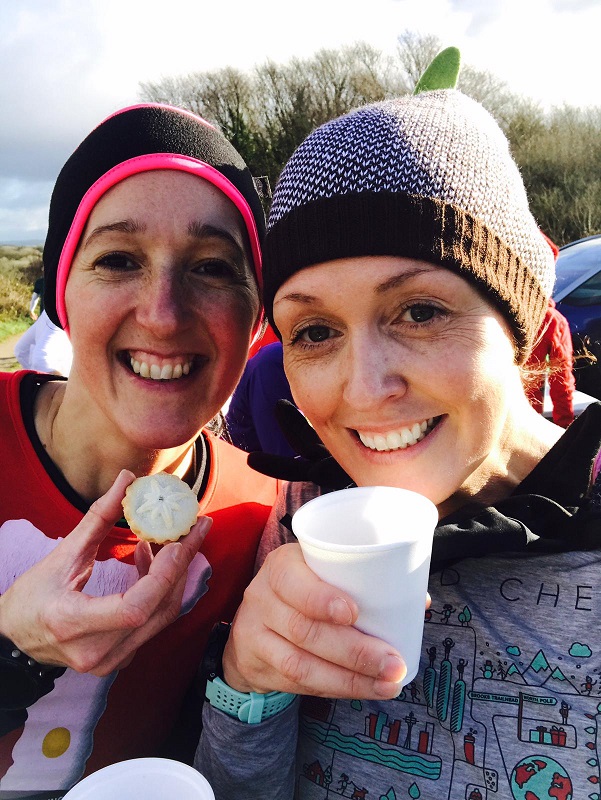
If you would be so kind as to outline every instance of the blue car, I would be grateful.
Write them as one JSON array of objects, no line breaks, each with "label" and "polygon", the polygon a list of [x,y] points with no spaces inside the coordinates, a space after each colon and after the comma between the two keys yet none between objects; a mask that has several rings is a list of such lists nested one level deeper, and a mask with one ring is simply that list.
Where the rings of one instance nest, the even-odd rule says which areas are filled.
[{"label": "blue car", "polygon": [[[574,346],[576,389],[601,400],[601,235],[594,235],[570,243],[560,248],[557,260],[557,277],[553,295],[557,308],[569,321]],[[587,358],[586,353],[592,354],[593,359]]]}]

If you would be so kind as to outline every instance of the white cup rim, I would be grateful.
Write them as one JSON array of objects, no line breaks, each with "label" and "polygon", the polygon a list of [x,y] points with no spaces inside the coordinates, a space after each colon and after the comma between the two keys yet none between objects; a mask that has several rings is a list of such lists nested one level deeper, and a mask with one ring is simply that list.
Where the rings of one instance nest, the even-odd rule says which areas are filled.
[{"label": "white cup rim", "polygon": [[122,773],[127,772],[130,777],[138,772],[146,775],[164,773],[166,766],[172,774],[194,780],[198,787],[209,792],[208,796],[214,798],[213,790],[206,778],[192,766],[172,759],[156,757],[140,757],[116,762],[91,773],[73,786],[65,796],[65,800],[78,800],[93,797],[94,787],[97,783],[101,785]]},{"label": "white cup rim", "polygon": [[[294,524],[295,520],[299,521],[312,512],[315,505],[335,506],[338,502],[342,502],[341,494],[352,493],[358,497],[364,494],[372,495],[375,490],[384,493],[393,493],[411,496],[423,505],[424,515],[430,515],[430,519],[425,527],[427,534],[423,538],[431,545],[434,529],[438,520],[438,512],[436,506],[427,497],[411,490],[398,487],[380,486],[361,486],[339,490],[321,495],[308,501],[297,509],[292,518],[292,525],[293,531],[298,541],[321,550],[339,553],[370,553],[395,549],[399,547],[399,542],[386,542],[367,544],[355,544],[324,541],[304,532],[299,535]],[[408,539],[406,544],[412,544],[422,536],[412,539]],[[306,511],[307,507],[313,507]]]}]

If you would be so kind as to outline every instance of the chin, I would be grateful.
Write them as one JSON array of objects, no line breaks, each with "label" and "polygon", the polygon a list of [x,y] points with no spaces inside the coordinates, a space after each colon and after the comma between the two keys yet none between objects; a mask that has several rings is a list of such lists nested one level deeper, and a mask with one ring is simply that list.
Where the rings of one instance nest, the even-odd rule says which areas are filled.
[{"label": "chin", "polygon": [[127,437],[129,442],[134,446],[139,449],[150,451],[168,450],[174,448],[180,447],[188,443],[196,438],[200,432],[200,428],[182,430],[180,426],[177,430],[171,430],[163,429],[159,431],[155,426],[154,430],[148,429],[134,432],[130,431]]}]

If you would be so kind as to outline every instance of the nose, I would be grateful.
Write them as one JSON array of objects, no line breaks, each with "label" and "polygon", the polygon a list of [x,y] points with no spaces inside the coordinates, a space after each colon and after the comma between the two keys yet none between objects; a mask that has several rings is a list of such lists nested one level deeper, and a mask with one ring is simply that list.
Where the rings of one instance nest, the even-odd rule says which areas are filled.
[{"label": "nose", "polygon": [[347,357],[343,393],[344,400],[353,409],[359,411],[370,411],[390,399],[402,397],[406,392],[408,387],[402,354],[402,347],[379,332],[362,332],[353,336]]},{"label": "nose", "polygon": [[137,298],[136,307],[136,317],[139,324],[148,329],[156,336],[160,338],[168,338],[174,335],[185,325],[189,311],[189,304],[182,286],[180,277],[175,270],[167,267],[155,271],[144,284],[140,290],[144,295]]}]

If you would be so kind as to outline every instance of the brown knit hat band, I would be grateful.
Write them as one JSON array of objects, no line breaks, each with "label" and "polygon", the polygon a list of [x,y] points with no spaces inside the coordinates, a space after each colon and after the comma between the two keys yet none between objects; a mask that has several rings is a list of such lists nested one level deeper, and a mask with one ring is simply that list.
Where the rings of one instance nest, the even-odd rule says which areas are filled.
[{"label": "brown knit hat band", "polygon": [[278,287],[299,270],[317,264],[343,258],[385,255],[418,259],[437,264],[456,272],[473,283],[500,311],[508,320],[515,339],[518,361],[522,362],[527,356],[545,313],[547,297],[537,278],[505,243],[481,221],[462,209],[434,198],[383,191],[375,192],[367,191],[317,199],[298,207],[275,223],[269,232],[264,251],[263,268],[265,280],[265,309],[273,328],[277,331],[273,315],[273,300]]}]

